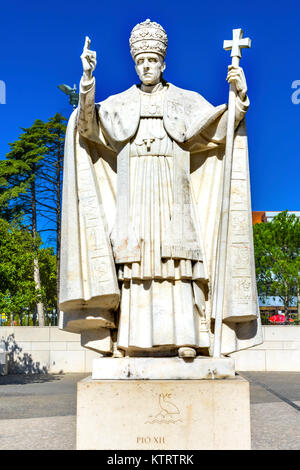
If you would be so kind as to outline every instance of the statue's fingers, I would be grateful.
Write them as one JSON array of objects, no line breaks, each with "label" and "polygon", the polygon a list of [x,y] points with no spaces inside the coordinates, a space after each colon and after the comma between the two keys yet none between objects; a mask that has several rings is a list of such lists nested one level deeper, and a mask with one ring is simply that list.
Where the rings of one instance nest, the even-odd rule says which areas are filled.
[{"label": "statue's fingers", "polygon": [[242,77],[241,76],[239,73],[231,72],[226,75],[229,77],[238,79]]},{"label": "statue's fingers", "polygon": [[227,77],[227,79],[236,79],[240,78],[238,75],[234,74],[228,74]]},{"label": "statue's fingers", "polygon": [[80,56],[82,63],[83,64],[86,66],[90,65],[89,64],[89,62],[85,56],[86,55],[81,54],[83,55]]},{"label": "statue's fingers", "polygon": [[86,54],[90,56],[96,56],[96,51],[88,50],[86,50]]},{"label": "statue's fingers", "polygon": [[85,50],[84,53],[85,57],[89,60],[96,60],[96,53],[95,51]]},{"label": "statue's fingers", "polygon": [[96,62],[97,64],[96,60],[92,60],[89,56],[87,59],[87,64],[88,62],[89,66],[95,68],[96,66]]},{"label": "statue's fingers", "polygon": [[95,68],[96,64],[96,61],[94,60],[90,60],[89,62],[92,67]]},{"label": "statue's fingers", "polygon": [[85,38],[84,50],[89,50],[91,42],[90,38],[87,36]]},{"label": "statue's fingers", "polygon": [[241,82],[235,77],[231,77],[227,79],[228,83],[233,83],[237,85]]}]

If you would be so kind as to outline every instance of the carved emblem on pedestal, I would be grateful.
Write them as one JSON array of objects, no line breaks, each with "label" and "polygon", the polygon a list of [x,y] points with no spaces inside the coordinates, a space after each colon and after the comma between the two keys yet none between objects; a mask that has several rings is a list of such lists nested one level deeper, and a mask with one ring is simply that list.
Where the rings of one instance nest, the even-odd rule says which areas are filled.
[{"label": "carved emblem on pedestal", "polygon": [[146,421],[145,424],[174,424],[178,422],[182,422],[182,419],[180,419],[180,411],[176,404],[173,402],[172,393],[160,393],[158,396],[158,401],[159,411],[157,414],[149,416],[149,420]]}]

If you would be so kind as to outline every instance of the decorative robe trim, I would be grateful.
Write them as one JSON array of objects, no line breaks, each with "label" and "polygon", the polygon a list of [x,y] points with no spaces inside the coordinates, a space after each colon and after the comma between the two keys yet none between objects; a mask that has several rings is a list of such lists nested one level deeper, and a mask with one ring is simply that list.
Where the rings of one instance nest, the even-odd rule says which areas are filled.
[{"label": "decorative robe trim", "polygon": [[174,162],[173,166],[174,178],[173,186],[174,190],[174,196],[173,213],[170,225],[170,234],[167,234],[166,241],[163,245],[162,250],[162,258],[184,259],[188,259],[196,261],[202,260],[202,252],[200,243],[192,216],[192,211],[190,171],[190,152],[182,150],[174,141],[173,147],[174,153]]},{"label": "decorative robe trim", "polygon": [[141,259],[139,242],[130,221],[130,160],[129,155],[130,145],[128,142],[119,153],[117,159],[117,201],[116,222],[110,237],[112,243],[115,260],[116,263],[120,263],[137,262]]}]

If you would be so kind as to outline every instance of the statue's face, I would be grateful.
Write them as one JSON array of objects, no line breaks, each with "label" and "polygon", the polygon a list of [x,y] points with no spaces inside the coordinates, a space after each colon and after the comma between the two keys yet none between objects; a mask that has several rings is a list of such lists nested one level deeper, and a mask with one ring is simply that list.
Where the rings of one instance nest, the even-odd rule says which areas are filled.
[{"label": "statue's face", "polygon": [[161,81],[162,74],[166,67],[162,57],[158,54],[154,53],[146,52],[138,54],[135,58],[135,65],[136,71],[141,81],[145,85],[155,85]]}]

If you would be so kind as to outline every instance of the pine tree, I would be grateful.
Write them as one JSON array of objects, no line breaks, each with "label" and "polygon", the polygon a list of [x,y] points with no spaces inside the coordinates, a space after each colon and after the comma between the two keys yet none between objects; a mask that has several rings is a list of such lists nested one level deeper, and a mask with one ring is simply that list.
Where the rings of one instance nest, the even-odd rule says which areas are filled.
[{"label": "pine tree", "polygon": [[[11,149],[6,158],[0,165],[0,173],[3,179],[1,187],[2,207],[2,216],[9,219],[8,213],[11,211],[15,217],[23,216],[25,225],[30,229],[34,243],[33,276],[37,293],[40,293],[42,288],[41,284],[38,254],[37,205],[37,189],[36,185],[39,172],[41,168],[43,158],[47,151],[45,143],[46,132],[45,125],[42,120],[36,120],[30,128],[22,128],[23,132],[15,142],[10,144]],[[44,305],[40,294],[38,295],[36,305],[39,322],[39,326],[45,326]]]},{"label": "pine tree", "polygon": [[[59,285],[60,254],[61,220],[61,203],[62,183],[64,140],[66,128],[66,120],[61,114],[57,114],[46,122],[37,119],[30,128],[22,128],[23,132],[17,140],[10,145],[11,149],[4,160],[0,162],[0,218],[9,221],[17,221],[30,230],[35,244],[36,255],[33,260],[33,272],[37,292],[42,292],[43,286],[40,269],[38,234],[43,234],[43,239],[51,243],[57,256],[56,269],[56,298],[58,303]],[[44,313],[44,303],[39,295],[36,306],[41,327],[45,324]]]},{"label": "pine tree", "polygon": [[[49,237],[55,244],[55,248],[57,260],[57,300],[59,297],[60,259],[61,222],[61,209],[62,187],[63,169],[64,141],[66,129],[66,119],[58,113],[45,124],[48,133],[46,139],[47,151],[39,176],[41,195],[39,199],[40,213],[40,217],[45,219],[52,225],[46,230],[54,232],[54,237]],[[58,304],[57,309],[58,312]]]}]

